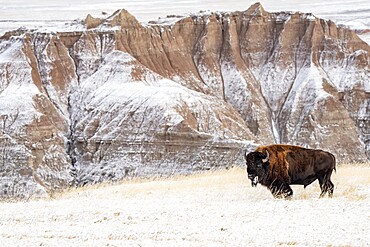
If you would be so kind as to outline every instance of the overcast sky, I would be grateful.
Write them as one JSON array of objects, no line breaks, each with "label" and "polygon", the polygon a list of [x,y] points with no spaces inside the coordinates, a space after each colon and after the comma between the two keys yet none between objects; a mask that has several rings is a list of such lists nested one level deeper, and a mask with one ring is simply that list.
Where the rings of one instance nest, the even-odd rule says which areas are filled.
[{"label": "overcast sky", "polygon": [[[155,0],[151,1],[145,0],[117,0],[113,1],[95,0],[84,0],[80,1],[72,0],[37,0],[0,0],[0,20],[57,20],[74,19],[86,16],[88,13],[93,14],[98,14],[104,11],[109,13],[122,8],[126,9],[143,21],[145,21],[169,14],[181,14],[203,10],[221,10],[223,11],[242,10],[246,9],[256,1],[247,0],[243,1],[239,0],[203,0],[199,1],[195,0],[180,0],[176,1],[168,0]],[[313,12],[316,14],[327,16],[336,16],[337,18],[341,15],[345,18],[349,16],[357,16],[363,14],[366,18],[366,13],[370,12],[369,0],[355,0],[351,1],[345,0],[330,1],[308,0],[293,1],[281,0],[265,0],[260,1],[267,11],[273,11],[291,10],[296,11]]]}]

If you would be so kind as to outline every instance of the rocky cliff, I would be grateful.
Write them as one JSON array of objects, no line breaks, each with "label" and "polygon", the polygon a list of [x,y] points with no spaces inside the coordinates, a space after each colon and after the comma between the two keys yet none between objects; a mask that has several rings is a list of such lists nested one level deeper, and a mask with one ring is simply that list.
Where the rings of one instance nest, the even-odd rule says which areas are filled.
[{"label": "rocky cliff", "polygon": [[0,175],[0,194],[4,197],[42,195],[70,186],[107,181],[115,181],[134,176],[161,176],[242,164],[242,152],[256,144],[287,143],[333,151],[339,162],[364,162],[370,158],[370,80],[369,61],[370,47],[351,30],[338,27],[332,22],[316,18],[313,14],[295,13],[267,13],[259,3],[245,11],[229,13],[202,12],[189,16],[172,16],[145,24],[139,23],[134,16],[124,10],[117,11],[107,18],[95,18],[89,15],[85,20],[75,22],[57,32],[44,32],[22,29],[6,33],[0,40],[0,150],[1,154]]}]

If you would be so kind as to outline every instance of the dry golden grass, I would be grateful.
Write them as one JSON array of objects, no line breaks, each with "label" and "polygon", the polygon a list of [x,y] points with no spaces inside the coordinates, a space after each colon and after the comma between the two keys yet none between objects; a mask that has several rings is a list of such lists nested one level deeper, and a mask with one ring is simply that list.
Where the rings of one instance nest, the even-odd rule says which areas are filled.
[{"label": "dry golden grass", "polygon": [[[223,169],[190,175],[179,175],[164,179],[145,179],[135,178],[116,184],[104,184],[90,185],[78,188],[72,188],[60,193],[56,193],[54,196],[55,199],[63,197],[72,197],[86,193],[87,195],[93,191],[99,193],[100,189],[105,192],[120,187],[125,187],[125,192],[127,196],[143,193],[161,192],[175,188],[178,190],[190,190],[195,187],[201,187],[205,189],[212,187],[212,189],[241,184],[245,184],[249,185],[250,181],[247,178],[245,169],[241,167],[236,167],[228,170]],[[338,164],[336,171],[332,175],[332,180],[335,185],[334,197],[344,197],[351,200],[363,200],[367,197],[366,194],[361,192],[362,187],[367,185],[370,186],[370,163],[356,164]],[[302,185],[292,185],[295,199],[304,199],[317,198],[320,193],[318,181],[316,181],[304,189]]]},{"label": "dry golden grass", "polygon": [[320,190],[317,181],[303,190],[303,186],[293,186],[294,194],[292,200],[275,200],[268,190],[261,186],[252,189],[244,168],[237,168],[187,176],[179,176],[161,180],[139,180],[127,181],[114,185],[97,185],[74,189],[58,194],[53,198],[26,202],[0,203],[0,240],[3,246],[110,246],[262,246],[363,246],[370,242],[370,224],[370,166],[354,166],[346,165],[338,167],[332,178],[336,187],[333,198],[319,199]]},{"label": "dry golden grass", "polygon": [[[337,167],[336,172],[333,172],[332,177],[332,181],[335,186],[334,194],[334,198],[343,197],[349,200],[365,200],[368,196],[364,190],[364,187],[370,186],[370,163],[363,164],[339,164]],[[310,185],[304,189],[303,186],[296,185],[292,186],[294,193],[294,198],[303,200],[317,197],[320,193],[320,188],[317,180]]]}]

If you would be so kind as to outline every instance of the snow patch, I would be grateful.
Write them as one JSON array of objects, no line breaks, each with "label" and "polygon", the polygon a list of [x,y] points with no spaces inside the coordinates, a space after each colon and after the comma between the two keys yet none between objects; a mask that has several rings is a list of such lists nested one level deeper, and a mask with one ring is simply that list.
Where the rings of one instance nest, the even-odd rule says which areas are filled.
[{"label": "snow patch", "polygon": [[8,44],[4,41],[5,45],[0,48],[0,66],[2,69],[0,73],[0,114],[3,116],[7,116],[5,121],[4,119],[4,127],[9,128],[13,131],[17,131],[27,123],[29,123],[38,118],[41,115],[35,110],[33,97],[40,93],[32,80],[32,71],[27,58],[22,52],[22,42],[20,39],[16,39],[13,43]]}]

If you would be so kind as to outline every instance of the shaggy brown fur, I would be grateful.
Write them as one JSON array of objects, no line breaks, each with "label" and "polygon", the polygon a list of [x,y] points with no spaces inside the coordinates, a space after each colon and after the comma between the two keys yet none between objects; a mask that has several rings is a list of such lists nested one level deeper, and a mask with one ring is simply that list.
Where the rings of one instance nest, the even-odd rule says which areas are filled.
[{"label": "shaggy brown fur", "polygon": [[259,146],[255,151],[245,155],[247,167],[248,176],[251,180],[254,187],[259,183],[270,189],[274,197],[283,198],[288,198],[292,196],[293,192],[289,185],[296,184],[307,186],[317,179],[319,180],[321,191],[320,197],[322,197],[328,192],[330,198],[333,194],[334,186],[330,179],[333,170],[335,170],[335,157],[331,153],[321,150],[309,149],[297,146],[275,144],[277,145]]}]

